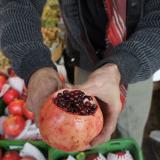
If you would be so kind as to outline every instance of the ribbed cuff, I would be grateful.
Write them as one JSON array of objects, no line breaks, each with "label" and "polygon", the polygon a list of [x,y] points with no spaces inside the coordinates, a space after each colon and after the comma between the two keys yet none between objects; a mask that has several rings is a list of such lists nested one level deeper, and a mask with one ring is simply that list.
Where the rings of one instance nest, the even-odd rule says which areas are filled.
[{"label": "ribbed cuff", "polygon": [[22,59],[21,66],[21,75],[20,75],[25,81],[26,85],[27,85],[32,74],[36,71],[42,68],[47,67],[52,67],[56,70],[57,70],[56,66],[54,64],[51,59],[51,55],[49,49],[47,48],[40,48],[33,50]]},{"label": "ribbed cuff", "polygon": [[131,54],[126,51],[122,51],[117,49],[113,49],[111,54],[112,55],[108,57],[99,62],[97,66],[96,67],[98,68],[105,64],[110,63],[117,64],[118,67],[121,75],[121,83],[125,85],[127,85],[132,82],[133,79],[138,71],[140,67],[140,65],[137,59]]}]

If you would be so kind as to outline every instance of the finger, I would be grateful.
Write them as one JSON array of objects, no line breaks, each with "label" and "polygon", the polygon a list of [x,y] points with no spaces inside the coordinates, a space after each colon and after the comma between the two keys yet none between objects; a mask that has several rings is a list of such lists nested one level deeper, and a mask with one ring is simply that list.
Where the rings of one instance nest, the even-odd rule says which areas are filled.
[{"label": "finger", "polygon": [[32,84],[30,87],[29,85],[28,93],[28,97],[26,103],[27,108],[31,111],[34,112],[35,116],[35,120],[37,121],[40,109],[43,105],[44,103],[51,94],[57,89],[57,85],[52,82],[47,82],[49,83],[42,83],[38,86],[40,87],[35,88],[35,84],[32,88]]},{"label": "finger", "polygon": [[75,85],[74,88],[77,89],[84,91],[87,95],[94,96],[96,97],[97,96],[95,90],[95,88],[92,84],[86,83],[82,85]]},{"label": "finger", "polygon": [[60,87],[58,86],[62,86],[61,85],[57,83],[60,82],[55,80],[56,79],[51,79],[47,78],[45,79],[41,82],[38,84],[38,88],[37,85],[35,83],[30,85],[28,89],[28,97],[27,102],[32,105],[36,105],[33,107],[35,107],[40,104],[47,98],[50,96],[48,95],[50,95]]},{"label": "finger", "polygon": [[107,141],[111,138],[111,136],[113,133],[115,131],[118,118],[118,114],[117,113],[113,113],[111,114],[107,114],[104,118],[104,125],[103,129],[99,135],[92,141],[91,146],[93,146],[103,143]]},{"label": "finger", "polygon": [[91,81],[89,80],[87,80],[87,81],[81,84],[79,84],[75,85],[75,88],[79,89],[84,90],[91,87],[92,85]]},{"label": "finger", "polygon": [[105,142],[109,140],[110,140],[111,137],[116,127],[116,123],[118,122],[113,122],[109,123],[105,124],[105,125],[102,131],[99,136],[97,136],[91,144],[91,146],[94,146]]},{"label": "finger", "polygon": [[69,83],[65,83],[64,88],[74,88],[74,86],[73,85]]},{"label": "finger", "polygon": [[[91,83],[86,82],[85,84],[75,86],[75,88],[82,90],[87,94],[91,96],[97,97],[103,101],[107,103],[109,103],[110,106],[117,106],[119,103],[120,99],[119,96],[120,98],[120,93],[119,88],[114,86],[114,87],[109,86],[99,87]],[[113,91],[114,89],[114,93]]]},{"label": "finger", "polygon": [[34,120],[37,125],[38,125],[38,119],[39,115],[38,117],[39,113],[39,107],[36,107],[34,104],[32,99],[28,98],[27,97],[26,104],[26,108],[30,111],[34,113]]}]

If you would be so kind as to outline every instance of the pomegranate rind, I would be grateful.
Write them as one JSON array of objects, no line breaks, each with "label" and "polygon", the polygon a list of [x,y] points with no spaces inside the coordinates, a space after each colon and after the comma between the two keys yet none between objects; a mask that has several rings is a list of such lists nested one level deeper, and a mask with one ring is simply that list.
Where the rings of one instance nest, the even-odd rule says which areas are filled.
[{"label": "pomegranate rind", "polygon": [[97,103],[97,108],[96,112],[92,115],[77,115],[72,113],[66,112],[54,104],[52,99],[56,94],[56,93],[50,97],[49,98],[41,109],[39,119],[39,126],[42,138],[50,146],[66,152],[71,152],[82,151],[88,148],[88,147],[90,143],[101,131],[103,127],[103,116],[100,108],[94,97],[94,99],[95,103]]}]

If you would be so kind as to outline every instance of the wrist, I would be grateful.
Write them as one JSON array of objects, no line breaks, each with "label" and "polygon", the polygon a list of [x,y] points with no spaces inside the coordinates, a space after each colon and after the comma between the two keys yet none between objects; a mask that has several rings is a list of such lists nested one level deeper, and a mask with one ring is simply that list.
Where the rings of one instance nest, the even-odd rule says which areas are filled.
[{"label": "wrist", "polygon": [[60,86],[61,85],[60,82],[58,74],[56,70],[51,67],[46,67],[42,68],[34,72],[31,76],[29,80],[29,84],[34,82],[35,80],[37,84],[39,83],[40,85],[41,81],[45,82],[46,79],[46,82],[48,78],[49,79],[53,81],[58,85],[56,86]]},{"label": "wrist", "polygon": [[39,69],[32,74],[31,77],[39,76],[40,75],[45,74],[43,75],[50,73],[57,74],[57,71],[51,67],[46,67]]}]

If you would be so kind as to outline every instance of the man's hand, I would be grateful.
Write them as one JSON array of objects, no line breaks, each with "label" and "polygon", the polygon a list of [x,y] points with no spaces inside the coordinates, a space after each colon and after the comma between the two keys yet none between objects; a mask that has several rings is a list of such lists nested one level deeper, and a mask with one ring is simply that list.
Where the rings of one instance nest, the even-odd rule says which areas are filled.
[{"label": "man's hand", "polygon": [[87,81],[83,84],[78,86],[78,88],[83,90],[89,95],[97,97],[99,103],[103,113],[104,119],[104,126],[102,131],[99,136],[95,138],[91,145],[92,146],[102,143],[110,139],[112,134],[114,131],[115,130],[118,118],[121,111],[122,105],[120,99],[120,87],[119,89],[120,81],[120,74],[118,68],[115,64],[106,64],[92,73],[89,77]]},{"label": "man's hand", "polygon": [[40,108],[43,104],[44,102],[48,97],[51,94],[57,90],[61,88],[62,88],[62,84],[56,71],[52,68],[44,68],[35,72],[31,77],[29,81],[28,88],[28,96],[27,100],[26,105],[33,113],[34,111],[35,117],[35,121],[38,122],[38,117]]}]

